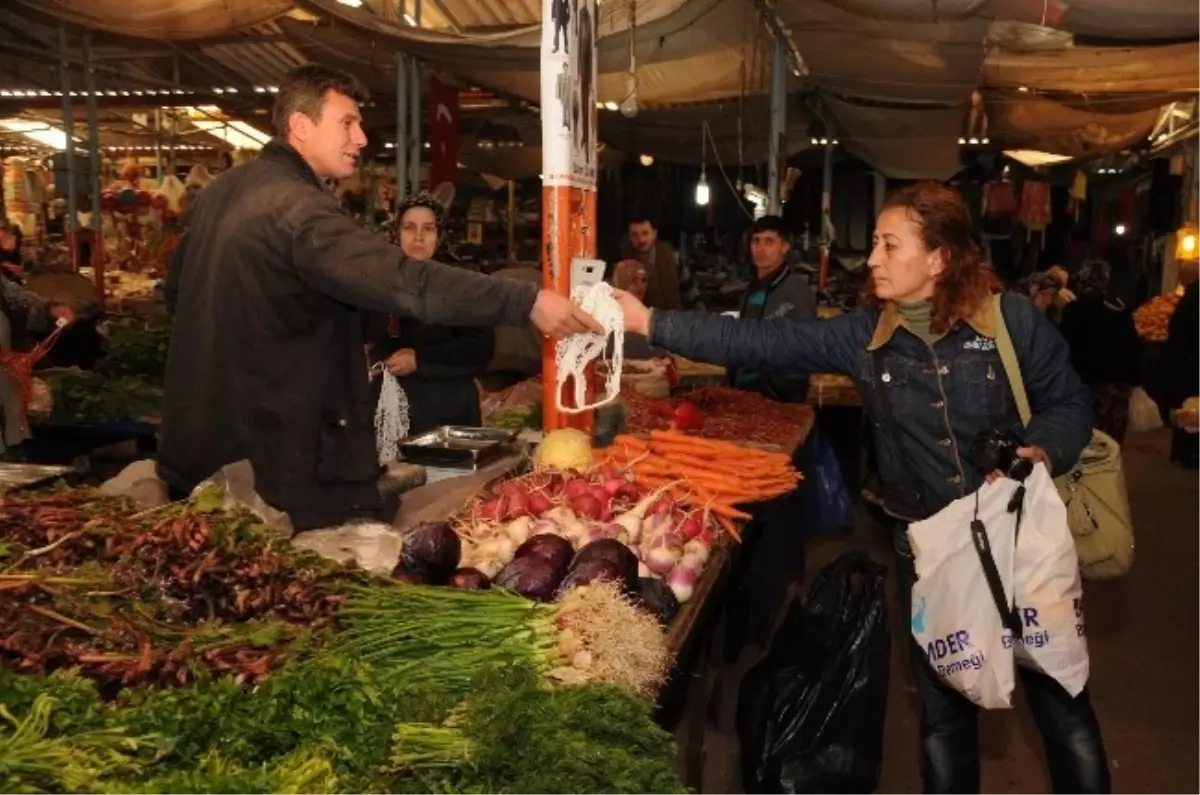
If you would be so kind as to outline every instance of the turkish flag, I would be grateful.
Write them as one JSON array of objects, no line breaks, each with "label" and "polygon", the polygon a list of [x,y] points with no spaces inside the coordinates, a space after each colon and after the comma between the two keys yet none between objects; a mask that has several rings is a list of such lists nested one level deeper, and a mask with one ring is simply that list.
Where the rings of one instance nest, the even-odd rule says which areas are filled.
[{"label": "turkish flag", "polygon": [[456,87],[445,84],[436,77],[430,77],[428,94],[430,122],[428,137],[430,144],[431,155],[428,186],[431,191],[435,190],[443,183],[454,183],[458,166],[459,132],[459,115],[458,92]]}]

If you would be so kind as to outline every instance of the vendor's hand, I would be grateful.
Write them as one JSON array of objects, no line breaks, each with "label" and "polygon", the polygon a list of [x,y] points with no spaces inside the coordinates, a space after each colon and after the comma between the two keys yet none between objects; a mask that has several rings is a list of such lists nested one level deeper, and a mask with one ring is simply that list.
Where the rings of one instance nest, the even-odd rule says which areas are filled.
[{"label": "vendor's hand", "polygon": [[406,348],[397,351],[388,358],[386,365],[388,370],[394,377],[406,376],[412,374],[417,368],[415,352],[413,349]]},{"label": "vendor's hand", "polygon": [[621,307],[624,314],[625,326],[626,331],[639,334],[648,337],[651,311],[636,297],[631,293],[621,290],[613,290],[614,295]]},{"label": "vendor's hand", "polygon": [[52,304],[49,308],[49,315],[56,320],[62,320],[68,323],[74,322],[76,318],[76,314],[72,307],[62,304]]},{"label": "vendor's hand", "polygon": [[595,319],[581,309],[567,297],[550,290],[542,289],[538,294],[530,315],[531,322],[545,335],[560,338],[583,332],[603,333],[604,329]]},{"label": "vendor's hand", "polygon": [[[1041,463],[1045,465],[1048,470],[1052,470],[1052,463],[1049,457],[1042,448],[1034,446],[1022,447],[1017,449],[1017,454],[1019,457],[1031,460],[1036,464]],[[986,477],[989,484],[1004,477],[1006,475],[996,469]]]}]

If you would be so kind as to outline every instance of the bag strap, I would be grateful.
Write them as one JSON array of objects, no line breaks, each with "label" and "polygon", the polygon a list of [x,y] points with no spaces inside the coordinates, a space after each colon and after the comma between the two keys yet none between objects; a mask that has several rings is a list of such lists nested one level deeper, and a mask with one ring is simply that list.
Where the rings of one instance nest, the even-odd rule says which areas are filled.
[{"label": "bag strap", "polygon": [[928,512],[924,494],[914,476],[915,470],[910,460],[894,415],[890,392],[890,378],[885,365],[883,348],[878,348],[873,353],[873,359],[876,383],[876,390],[879,397],[881,412],[880,420],[888,437],[892,439],[899,453],[902,466],[910,482],[910,486],[916,495],[922,512]]},{"label": "bag strap", "polygon": [[1002,305],[1002,294],[995,294],[994,299],[994,318],[997,348],[1013,394],[1023,425],[1028,425],[1032,416],[1030,406],[1024,384],[1018,357],[1003,316]]},{"label": "bag strap", "polygon": [[[979,518],[979,493],[977,490],[976,499],[975,515],[970,525],[973,543],[977,552],[993,602],[1005,627],[1010,630],[1014,643],[1023,637],[1023,627],[1015,603],[1015,598],[1010,600],[1005,594],[1002,580],[992,552],[984,523]],[[1009,512],[1016,512],[1016,527],[1014,531],[1014,556],[1022,517],[1025,487],[1021,484],[1009,505]]]}]

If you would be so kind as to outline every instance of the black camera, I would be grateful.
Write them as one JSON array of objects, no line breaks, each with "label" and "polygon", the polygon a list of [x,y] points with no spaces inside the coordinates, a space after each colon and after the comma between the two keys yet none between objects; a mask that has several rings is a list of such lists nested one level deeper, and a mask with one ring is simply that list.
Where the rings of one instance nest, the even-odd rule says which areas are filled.
[{"label": "black camera", "polygon": [[1033,471],[1034,461],[1017,456],[1017,450],[1024,445],[1017,433],[1008,430],[994,429],[983,432],[977,436],[972,446],[972,457],[977,470],[981,474],[986,476],[993,472],[998,471],[1014,481],[1023,482]]}]

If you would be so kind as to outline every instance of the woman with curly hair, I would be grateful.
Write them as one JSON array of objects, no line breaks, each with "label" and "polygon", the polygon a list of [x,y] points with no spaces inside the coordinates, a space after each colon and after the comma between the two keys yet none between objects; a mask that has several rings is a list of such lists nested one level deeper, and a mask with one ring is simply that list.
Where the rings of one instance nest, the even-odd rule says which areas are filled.
[{"label": "woman with curly hair", "polygon": [[[373,361],[383,361],[389,372],[397,378],[408,399],[410,434],[418,434],[443,425],[481,425],[479,393],[474,379],[483,372],[492,356],[494,345],[494,330],[486,327],[452,327],[383,315],[371,315],[367,335],[371,343]],[[395,240],[409,258],[424,261],[432,260],[439,246],[443,217],[442,206],[432,195],[422,193],[408,199],[398,208]]]},{"label": "woman with curly hair", "polygon": [[[841,372],[854,378],[874,427],[882,489],[877,501],[893,521],[903,616],[911,615],[911,590],[916,578],[906,532],[908,524],[928,517],[981,487],[985,478],[967,457],[974,441],[984,431],[1007,428],[1024,436],[1020,456],[1043,463],[1057,475],[1070,469],[1089,440],[1093,422],[1090,394],[1070,365],[1070,353],[1060,335],[1026,297],[1004,293],[1000,309],[1016,349],[1033,415],[1027,428],[1023,428],[996,345],[996,279],[972,237],[970,214],[960,194],[939,183],[920,183],[888,197],[878,218],[864,299],[852,312],[829,320],[738,320],[677,311],[649,310],[629,294],[621,294],[627,330],[647,334],[651,343],[700,361],[778,373]],[[1107,792],[1111,785],[1101,735],[1086,689],[1074,699],[1051,677],[1022,668],[1027,698],[1044,740],[1051,781],[1056,792]],[[911,661],[923,704],[921,749],[924,786],[929,792],[971,792],[980,789],[980,766],[976,706],[941,682],[917,644],[910,641]]]}]

